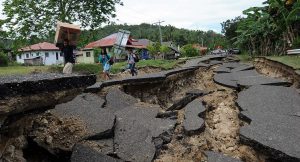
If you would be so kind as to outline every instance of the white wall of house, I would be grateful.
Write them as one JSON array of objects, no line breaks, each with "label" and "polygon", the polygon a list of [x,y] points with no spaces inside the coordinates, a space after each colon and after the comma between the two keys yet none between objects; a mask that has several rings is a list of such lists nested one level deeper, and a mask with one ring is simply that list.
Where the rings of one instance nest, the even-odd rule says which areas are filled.
[{"label": "white wall of house", "polygon": [[64,62],[64,58],[62,53],[61,55],[61,51],[57,50],[58,51],[33,51],[21,53],[22,54],[15,56],[17,57],[16,59],[18,63],[24,63],[24,59],[29,59],[34,58],[39,56],[42,57],[43,63],[44,65],[48,65],[63,64]]}]

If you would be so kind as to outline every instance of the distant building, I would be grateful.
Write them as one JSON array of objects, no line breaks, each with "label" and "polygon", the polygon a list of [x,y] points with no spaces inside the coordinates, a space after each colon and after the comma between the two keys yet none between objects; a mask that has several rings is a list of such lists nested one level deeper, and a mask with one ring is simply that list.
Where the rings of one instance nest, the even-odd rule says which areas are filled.
[{"label": "distant building", "polygon": [[[98,54],[94,54],[94,49],[97,48],[106,48],[108,53],[110,53],[113,51],[112,49],[117,39],[117,33],[114,33],[97,41],[92,42],[87,45],[83,48],[82,53],[81,53],[77,55],[78,61],[80,63],[93,63],[97,62]],[[130,47],[138,49],[146,49],[150,42],[152,41],[145,39],[132,39],[131,36],[128,40],[126,47]]]},{"label": "distant building", "polygon": [[21,49],[17,50],[22,53],[16,56],[16,58],[17,62],[20,63],[34,65],[46,65],[63,64],[64,60],[63,54],[61,52],[54,44],[46,42],[42,42],[44,43],[40,43],[21,48]]},{"label": "distant building", "polygon": [[193,47],[197,49],[199,51],[199,55],[205,55],[207,53],[208,49],[207,47],[202,47],[202,45],[198,44],[193,44]]}]

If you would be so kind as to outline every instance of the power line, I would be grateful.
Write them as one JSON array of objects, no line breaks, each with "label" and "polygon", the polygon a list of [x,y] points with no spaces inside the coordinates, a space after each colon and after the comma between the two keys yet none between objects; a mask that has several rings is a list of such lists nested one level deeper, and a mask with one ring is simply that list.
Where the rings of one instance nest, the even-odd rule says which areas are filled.
[{"label": "power line", "polygon": [[164,21],[160,21],[160,20],[157,22],[151,24],[158,24],[159,28],[160,38],[160,42],[162,45],[162,34],[161,27],[161,23],[166,22]]}]

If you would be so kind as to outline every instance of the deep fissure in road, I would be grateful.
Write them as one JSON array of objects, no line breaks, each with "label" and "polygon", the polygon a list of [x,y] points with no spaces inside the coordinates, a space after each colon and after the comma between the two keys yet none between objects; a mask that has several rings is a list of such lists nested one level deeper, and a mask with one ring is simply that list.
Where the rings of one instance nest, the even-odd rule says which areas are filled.
[{"label": "deep fissure in road", "polygon": [[[148,108],[160,106],[160,113],[166,113],[171,106],[176,107],[176,115],[166,116],[177,121],[169,140],[164,141],[157,151],[154,160],[158,162],[163,161],[205,161],[206,157],[205,151],[209,150],[219,152],[232,157],[241,159],[246,162],[257,161],[267,161],[268,158],[262,153],[257,152],[250,147],[240,143],[239,134],[239,128],[247,123],[239,119],[239,115],[240,111],[235,102],[238,91],[218,85],[213,81],[214,69],[218,66],[214,66],[209,68],[201,68],[169,76],[165,81],[148,84],[126,85],[118,87],[128,94],[139,99],[139,104],[143,107]],[[85,138],[83,142],[80,137],[88,134],[84,125],[81,120],[70,118],[62,120],[53,116],[47,111],[42,114],[37,114],[33,113],[25,117],[17,118],[15,122],[4,129],[1,138],[0,150],[4,150],[1,153],[1,158],[7,161],[16,161],[25,159],[29,161],[61,161],[70,160],[72,147],[78,142],[99,149],[101,153],[105,147],[110,144],[99,144],[91,137]],[[185,111],[184,107],[195,98],[187,98],[187,92],[198,90],[203,91],[203,95],[195,100],[201,100],[207,110],[198,116],[204,119],[204,127],[198,131],[190,133],[186,133],[183,127],[185,116]],[[111,87],[108,87],[97,94],[107,101],[106,96]],[[109,150],[108,155],[115,158],[121,158],[115,152],[117,148],[113,145],[113,150]],[[115,142],[110,140],[114,134],[110,135],[99,135],[108,140],[108,143]],[[189,102],[179,102],[186,97]],[[43,156],[37,156],[32,153],[36,153]],[[103,103],[105,109],[107,105]]]}]

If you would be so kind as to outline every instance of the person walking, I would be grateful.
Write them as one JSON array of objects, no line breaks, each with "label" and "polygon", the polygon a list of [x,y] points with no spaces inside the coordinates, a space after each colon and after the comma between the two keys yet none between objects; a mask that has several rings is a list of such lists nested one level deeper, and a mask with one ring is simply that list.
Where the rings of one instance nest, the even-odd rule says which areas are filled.
[{"label": "person walking", "polygon": [[63,73],[66,74],[71,74],[72,72],[73,66],[75,63],[75,57],[73,51],[73,50],[77,48],[76,47],[75,45],[71,45],[68,39],[65,39],[63,44],[56,44],[56,46],[60,49],[64,56],[64,64]]},{"label": "person walking", "polygon": [[134,76],[138,74],[138,73],[135,67],[137,60],[138,59],[136,55],[134,54],[132,49],[130,48],[128,48],[128,54],[127,58],[128,66],[130,70],[132,76]]},{"label": "person walking", "polygon": [[110,74],[109,76],[111,66],[113,63],[113,61],[109,54],[107,53],[106,48],[102,48],[101,51],[101,52],[98,59],[99,61],[99,63],[101,63],[103,67],[103,78],[106,80],[110,79]]}]

